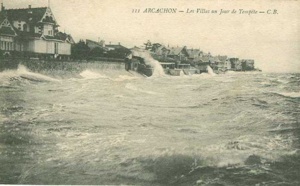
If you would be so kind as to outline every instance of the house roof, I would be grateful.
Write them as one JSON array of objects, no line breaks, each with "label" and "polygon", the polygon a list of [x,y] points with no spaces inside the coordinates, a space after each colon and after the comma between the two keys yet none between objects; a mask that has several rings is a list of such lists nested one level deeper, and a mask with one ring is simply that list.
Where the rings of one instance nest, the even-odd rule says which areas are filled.
[{"label": "house roof", "polygon": [[[57,27],[54,17],[47,17],[43,19],[44,15],[49,11],[52,12],[50,11],[52,10],[47,7],[42,7],[38,8],[34,8],[16,9],[7,9],[0,12],[0,23],[2,23],[7,17],[7,19],[10,23],[14,22],[15,21],[25,21],[27,24],[32,25],[39,25],[40,20],[41,21],[55,24]],[[11,34],[15,35],[15,33],[19,36],[25,38],[41,38],[41,37],[46,40],[56,40],[65,41],[71,43],[75,43],[71,35],[65,33],[59,32],[57,33],[53,36],[46,36],[48,35],[43,36],[42,33],[39,33],[22,31],[16,28],[11,23],[11,27],[14,30],[12,30],[7,27],[3,27],[0,29],[0,33],[3,34]]]},{"label": "house roof", "polygon": [[55,35],[53,36],[48,36],[44,35],[43,38],[47,40],[55,40],[66,41],[73,44],[74,43],[75,43],[71,35],[65,33],[59,32]]},{"label": "house roof", "polygon": [[62,33],[64,32],[59,32],[54,36],[56,37],[60,40],[69,41],[71,43],[75,43],[75,41],[74,41],[72,36],[70,34]]},{"label": "house roof", "polygon": [[221,62],[219,58],[217,57],[219,56],[214,56],[216,57],[212,57],[212,60],[215,62]]},{"label": "house roof", "polygon": [[[34,8],[16,9],[8,9],[3,11],[7,14],[8,19],[11,21],[25,21],[30,23],[35,24],[41,20],[45,14],[47,9],[49,9],[46,7],[42,7],[38,8]],[[51,23],[55,23],[55,21],[50,19],[46,20],[44,20]]]},{"label": "house roof", "polygon": [[185,47],[176,47],[174,48],[169,48],[170,51],[168,55],[179,55],[181,52]]},{"label": "house roof", "polygon": [[96,45],[100,45],[99,42],[94,41],[87,39],[86,38],[86,43],[91,43]]},{"label": "house roof", "polygon": [[88,39],[86,39],[86,43],[88,47],[92,50],[96,48],[99,48],[105,51],[109,51],[108,50],[105,46],[104,48],[105,41],[101,40],[100,42],[93,41]]},{"label": "house roof", "polygon": [[[15,36],[16,34],[16,33],[13,27],[7,18],[7,16],[0,12],[0,34],[5,35]],[[1,25],[5,20],[8,21],[8,22],[10,26],[1,26]]]},{"label": "house roof", "polygon": [[155,48],[153,52],[157,54],[157,55],[161,55],[167,51],[169,51],[169,49],[162,45],[158,46],[160,47]]}]

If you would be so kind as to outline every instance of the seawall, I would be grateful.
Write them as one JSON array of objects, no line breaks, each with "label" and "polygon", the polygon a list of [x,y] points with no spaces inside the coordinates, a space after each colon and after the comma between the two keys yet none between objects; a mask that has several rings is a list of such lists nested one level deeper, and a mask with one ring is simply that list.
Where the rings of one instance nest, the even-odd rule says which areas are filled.
[{"label": "seawall", "polygon": [[35,72],[56,71],[65,71],[77,73],[87,69],[125,69],[125,63],[120,61],[99,61],[95,60],[85,61],[87,60],[81,61],[63,61],[49,60],[27,59],[0,59],[0,72],[6,70],[11,70],[18,69],[19,65],[23,65],[24,66],[31,71]]}]

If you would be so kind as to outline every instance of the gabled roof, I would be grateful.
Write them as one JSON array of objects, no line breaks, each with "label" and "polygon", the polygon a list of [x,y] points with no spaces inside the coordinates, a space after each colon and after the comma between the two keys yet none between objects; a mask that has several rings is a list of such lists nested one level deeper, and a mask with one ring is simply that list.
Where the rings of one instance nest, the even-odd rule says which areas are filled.
[{"label": "gabled roof", "polygon": [[164,45],[162,45],[156,48],[151,52],[153,52],[158,55],[167,54],[165,53],[171,49],[166,48]]},{"label": "gabled roof", "polygon": [[[45,14],[47,9],[49,9],[46,7],[42,7],[38,8],[34,8],[18,9],[8,9],[3,11],[7,14],[8,19],[11,21],[24,21],[35,24],[41,20]],[[55,23],[54,21],[49,19],[49,20],[46,21],[49,22]]]},{"label": "gabled roof", "polygon": [[66,41],[73,44],[76,42],[72,39],[74,38],[69,34],[63,33],[64,32],[59,32],[54,36],[56,37],[60,40]]},{"label": "gabled roof", "polygon": [[219,62],[217,63],[221,62],[219,58],[217,57],[219,56],[214,56],[216,57],[212,57],[214,62]]},{"label": "gabled roof", "polygon": [[182,52],[181,51],[185,49],[185,47],[176,47],[174,48],[169,48],[170,51],[168,55],[178,55]]},{"label": "gabled roof", "polygon": [[93,41],[88,39],[86,39],[86,43],[87,45],[91,45],[95,47],[98,47],[103,48],[104,42],[102,39],[100,42]]},{"label": "gabled roof", "polygon": [[0,34],[3,35],[16,36],[16,31],[14,29],[12,25],[7,18],[1,11],[0,14]]}]

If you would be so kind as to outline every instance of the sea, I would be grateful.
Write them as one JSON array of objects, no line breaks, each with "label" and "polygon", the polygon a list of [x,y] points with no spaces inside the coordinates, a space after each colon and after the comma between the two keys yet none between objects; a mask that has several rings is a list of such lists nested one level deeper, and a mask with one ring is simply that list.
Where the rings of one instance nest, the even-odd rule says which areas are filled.
[{"label": "sea", "polygon": [[191,186],[195,185],[211,186],[244,185],[261,186],[292,186],[300,185],[300,153],[299,148],[300,126],[299,122],[300,114],[300,73],[232,72],[222,74],[200,74],[175,76],[161,75],[146,77],[132,71],[126,71],[121,63],[108,62],[95,64],[85,64],[84,68],[56,69],[33,69],[25,65],[20,65],[15,69],[0,71],[0,184],[79,185],[174,185]]}]

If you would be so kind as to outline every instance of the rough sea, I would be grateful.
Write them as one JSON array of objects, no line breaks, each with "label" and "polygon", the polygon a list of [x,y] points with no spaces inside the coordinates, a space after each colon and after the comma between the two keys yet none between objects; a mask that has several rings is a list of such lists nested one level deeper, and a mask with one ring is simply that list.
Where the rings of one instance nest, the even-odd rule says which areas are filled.
[{"label": "rough sea", "polygon": [[85,69],[79,72],[52,69],[35,71],[21,65],[15,70],[7,70],[0,72],[0,184],[78,184],[93,185],[181,185],[186,186],[201,185],[205,186],[250,185],[257,186],[272,185],[300,185],[300,153],[299,149],[300,125],[300,74],[288,74],[256,72],[231,72],[219,75],[200,74],[196,75],[145,77],[133,72],[126,72],[122,64],[105,63],[97,65],[86,65]]}]

